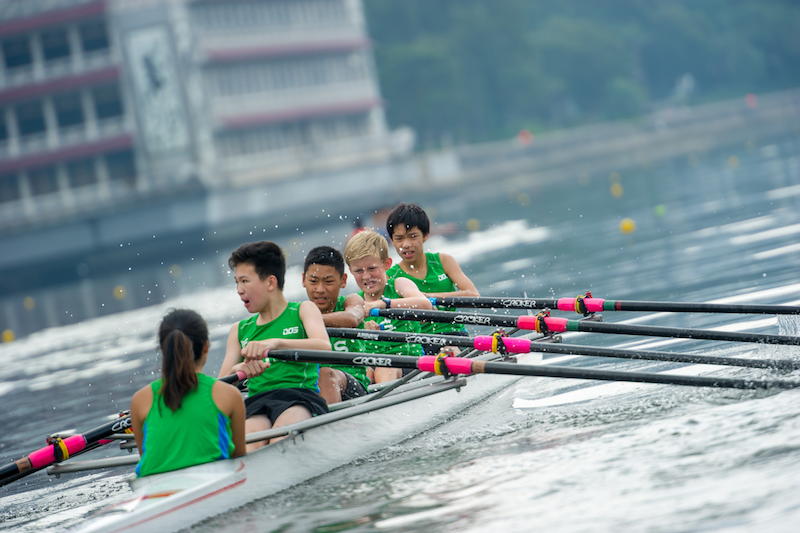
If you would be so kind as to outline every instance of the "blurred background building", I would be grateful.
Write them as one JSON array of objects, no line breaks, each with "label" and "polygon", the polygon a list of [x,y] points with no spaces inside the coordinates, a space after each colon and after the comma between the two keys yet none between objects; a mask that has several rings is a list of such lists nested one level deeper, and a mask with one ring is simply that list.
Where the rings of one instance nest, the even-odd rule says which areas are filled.
[{"label": "blurred background building", "polygon": [[0,3],[0,103],[3,119],[0,123],[0,227],[4,230],[111,210],[116,212],[138,202],[183,191],[247,187],[297,176],[383,162],[392,158],[392,138],[388,134],[360,0],[273,0],[266,2],[242,0],[9,0]]}]

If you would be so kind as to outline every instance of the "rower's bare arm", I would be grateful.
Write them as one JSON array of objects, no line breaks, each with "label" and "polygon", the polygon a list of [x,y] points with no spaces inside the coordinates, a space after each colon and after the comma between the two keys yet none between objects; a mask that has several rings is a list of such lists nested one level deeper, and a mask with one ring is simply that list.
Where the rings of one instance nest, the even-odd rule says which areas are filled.
[{"label": "rower's bare arm", "polygon": [[142,455],[143,441],[143,426],[147,415],[152,405],[153,398],[151,385],[147,385],[134,394],[131,401],[130,415],[132,424],[132,428],[140,456]]},{"label": "rower's bare arm", "polygon": [[440,253],[440,259],[444,272],[453,282],[458,290],[451,292],[447,292],[425,293],[429,297],[476,297],[480,296],[479,292],[472,281],[464,274],[454,257],[448,254]]},{"label": "rower's bare arm", "polygon": [[356,328],[363,322],[365,315],[365,308],[363,298],[357,294],[354,293],[347,296],[344,301],[344,310],[340,311],[322,314],[325,327]]},{"label": "rower's bare arm", "polygon": [[232,435],[234,446],[232,457],[238,457],[246,454],[245,428],[245,421],[246,413],[243,399],[240,392],[235,386],[219,381],[214,384],[212,391],[213,399],[218,408],[230,419]]},{"label": "rower's bare arm", "polygon": [[395,290],[402,298],[391,300],[391,308],[432,310],[432,305],[429,299],[419,289],[413,281],[403,277],[399,277],[394,280],[395,286]]},{"label": "rower's bare arm", "polygon": [[322,314],[315,304],[309,301],[301,302],[299,310],[299,315],[306,333],[307,339],[282,339],[282,342],[288,344],[282,348],[292,349],[332,350],[330,340],[324,323]]},{"label": "rower's bare arm", "polygon": [[232,326],[227,339],[225,356],[220,370],[219,377],[223,377],[243,370],[249,379],[260,374],[269,366],[269,361],[255,360],[243,361],[241,345],[238,336],[238,322]]}]

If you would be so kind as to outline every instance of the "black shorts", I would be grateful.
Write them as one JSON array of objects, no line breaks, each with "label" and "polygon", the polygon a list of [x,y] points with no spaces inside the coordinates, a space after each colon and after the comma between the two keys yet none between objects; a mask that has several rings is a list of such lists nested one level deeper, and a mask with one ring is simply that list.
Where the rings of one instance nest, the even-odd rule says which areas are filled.
[{"label": "black shorts", "polygon": [[342,401],[348,400],[367,395],[367,391],[361,383],[352,375],[347,372],[342,371],[346,378],[346,386],[341,395]]},{"label": "black shorts", "polygon": [[327,405],[324,399],[312,390],[301,388],[286,388],[266,391],[247,398],[245,402],[246,412],[246,419],[256,415],[265,415],[273,425],[276,419],[285,411],[294,405],[301,405],[307,408],[313,416],[328,413]]},{"label": "black shorts", "polygon": [[[439,352],[441,347],[433,345],[423,345],[423,350],[425,355],[437,355]],[[470,336],[466,331],[450,331],[448,332],[437,333],[437,335],[456,336]]]}]

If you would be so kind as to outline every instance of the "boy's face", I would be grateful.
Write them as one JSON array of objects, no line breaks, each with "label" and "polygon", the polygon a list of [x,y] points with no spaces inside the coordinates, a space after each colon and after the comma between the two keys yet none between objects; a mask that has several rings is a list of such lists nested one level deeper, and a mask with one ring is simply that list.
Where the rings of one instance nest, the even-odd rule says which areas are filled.
[{"label": "boy's face", "polygon": [[302,276],[302,283],[307,292],[308,298],[319,308],[322,313],[329,313],[334,311],[336,305],[340,290],[346,286],[347,274],[340,275],[333,266],[312,264]]},{"label": "boy's face", "polygon": [[416,226],[406,229],[404,225],[400,225],[400,227],[395,227],[391,242],[404,263],[413,263],[424,257],[423,243],[428,240],[428,234],[423,234],[421,230]]},{"label": "boy's face", "polygon": [[247,310],[251,313],[258,313],[264,308],[267,302],[268,294],[273,288],[277,287],[277,279],[273,276],[269,276],[263,280],[258,276],[253,265],[248,263],[243,263],[236,266],[234,272],[234,278],[236,282],[237,292],[244,303]]},{"label": "boy's face", "polygon": [[375,256],[368,256],[351,261],[349,265],[350,270],[358,286],[365,294],[379,299],[383,294],[387,281],[386,270],[391,267],[391,258],[387,258],[385,262],[380,260],[380,258]]}]

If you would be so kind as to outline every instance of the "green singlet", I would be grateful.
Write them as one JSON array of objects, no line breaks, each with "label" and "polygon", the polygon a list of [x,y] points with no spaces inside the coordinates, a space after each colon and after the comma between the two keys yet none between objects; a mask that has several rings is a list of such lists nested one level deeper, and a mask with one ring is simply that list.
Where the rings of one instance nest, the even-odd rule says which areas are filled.
[{"label": "green singlet", "polygon": [[144,422],[143,431],[142,457],[135,469],[137,476],[145,476],[230,458],[235,448],[232,437],[230,419],[220,411],[213,399],[212,392],[215,379],[198,372],[198,388],[187,393],[182,399],[181,406],[175,413],[166,406],[160,393],[162,379],[152,382],[153,402]]},{"label": "green singlet", "polygon": [[[303,388],[318,392],[319,364],[289,362],[270,358],[270,367],[261,374],[248,380],[249,395],[253,396],[264,391],[289,388]],[[299,312],[300,302],[288,302],[287,307],[281,315],[269,323],[262,325],[255,324],[259,315],[255,315],[250,318],[239,322],[238,336],[242,349],[251,341],[265,340],[270,338],[301,339],[307,338]]]},{"label": "green singlet", "polygon": [[[400,267],[399,263],[392,266],[387,272],[388,279],[393,280],[400,276],[412,280],[423,293],[427,294],[431,293],[454,292],[458,290],[454,283],[445,273],[438,253],[425,253],[427,264],[427,276],[423,279],[416,278],[407,273]],[[451,324],[428,322],[422,322],[422,333],[435,334],[457,331],[462,332],[466,331],[464,326],[460,324]],[[451,307],[437,306],[437,310],[454,311],[458,309]]]},{"label": "green singlet", "polygon": [[[349,352],[365,352],[364,345],[364,341],[357,339],[350,339],[331,337],[330,340],[334,351]],[[370,382],[366,372],[366,367],[362,366],[340,365],[331,364],[326,366],[346,372],[350,374],[366,388],[369,386]],[[345,311],[344,305],[345,297],[339,295],[334,312]]]},{"label": "green singlet", "polygon": [[[423,355],[423,349],[421,345],[417,344],[405,344],[377,341],[363,341],[366,352],[372,353],[417,356],[418,357]],[[384,331],[390,331],[416,333],[421,333],[420,323],[416,321],[401,320],[384,317],[375,317],[367,316],[364,321],[370,321],[377,322],[382,326]],[[383,297],[394,299],[403,298],[394,289],[393,280],[390,279],[387,283],[383,293]],[[360,290],[358,294],[364,297],[364,292]],[[364,329],[363,323],[358,328]]]}]

